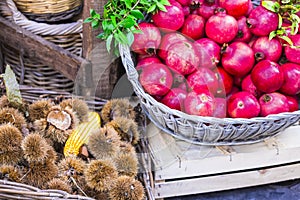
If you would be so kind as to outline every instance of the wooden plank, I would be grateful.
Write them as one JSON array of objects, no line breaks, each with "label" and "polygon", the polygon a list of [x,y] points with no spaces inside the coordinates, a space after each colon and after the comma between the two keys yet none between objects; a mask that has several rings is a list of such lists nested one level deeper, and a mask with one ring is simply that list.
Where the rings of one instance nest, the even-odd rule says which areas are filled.
[{"label": "wooden plank", "polygon": [[163,180],[213,174],[249,169],[257,168],[293,162],[300,160],[300,146],[298,141],[300,140],[300,126],[292,126],[276,137],[277,145],[273,146],[262,142],[250,145],[241,145],[232,147],[233,153],[227,155],[223,153],[215,148],[197,145],[192,145],[186,142],[181,142],[176,140],[172,137],[164,133],[160,133],[160,131],[154,127],[150,127],[148,134],[149,146],[154,158],[155,167],[155,181]]},{"label": "wooden plank", "polygon": [[[88,56],[92,50],[93,48],[94,36],[92,32],[92,28],[90,24],[88,23],[83,23],[83,34],[82,32],[83,38],[84,38],[82,42],[83,42],[83,56],[84,58],[88,58]],[[82,2],[84,3],[82,15],[83,20],[89,17],[90,15],[90,9],[92,9],[92,5],[94,0],[90,0]]]},{"label": "wooden plank", "polygon": [[258,170],[236,173],[214,176],[204,177],[191,179],[187,179],[162,183],[156,183],[154,193],[155,198],[163,198],[175,196],[181,196],[185,195],[203,193],[233,189],[266,184],[278,182],[288,180],[292,180],[300,177],[300,163],[285,166],[266,168],[262,170]]},{"label": "wooden plank", "polygon": [[90,62],[86,60],[81,57],[77,56],[62,48],[46,40],[41,37],[30,32],[10,22],[2,17],[0,17],[0,41],[4,43],[17,49],[21,49],[31,58],[37,58],[43,63],[51,67],[59,72],[71,80],[76,80],[77,72],[79,68],[89,68]]}]

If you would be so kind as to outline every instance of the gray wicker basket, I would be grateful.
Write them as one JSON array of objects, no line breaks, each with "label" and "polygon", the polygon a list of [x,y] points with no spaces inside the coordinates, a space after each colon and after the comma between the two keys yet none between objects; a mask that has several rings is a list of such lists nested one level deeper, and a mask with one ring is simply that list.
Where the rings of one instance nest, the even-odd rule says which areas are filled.
[{"label": "gray wicker basket", "polygon": [[294,124],[300,120],[300,110],[293,112],[289,112],[272,115],[265,117],[258,117],[249,119],[235,118],[224,118],[206,117],[189,115],[183,112],[171,109],[163,104],[158,102],[150,95],[145,92],[138,79],[138,73],[135,67],[129,47],[124,45],[120,45],[119,49],[122,61],[126,71],[128,78],[132,85],[136,94],[140,99],[142,107],[148,117],[154,124],[165,132],[170,134],[177,138],[194,144],[209,145],[232,145],[249,144],[261,141],[274,136],[286,128]]}]

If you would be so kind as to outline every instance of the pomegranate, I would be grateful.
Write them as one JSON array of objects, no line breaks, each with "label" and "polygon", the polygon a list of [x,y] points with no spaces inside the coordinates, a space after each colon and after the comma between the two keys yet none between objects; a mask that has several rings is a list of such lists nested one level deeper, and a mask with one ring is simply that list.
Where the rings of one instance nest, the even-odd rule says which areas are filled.
[{"label": "pomegranate", "polygon": [[270,33],[271,32],[276,30],[278,26],[279,19],[278,14],[270,11],[264,8],[263,6],[259,5],[251,11],[247,19],[247,23],[250,30],[254,35],[261,36],[268,36]]},{"label": "pomegranate", "polygon": [[189,88],[188,87],[186,81],[183,81],[182,83],[178,85],[178,89],[179,88],[183,90],[188,91],[191,89]]},{"label": "pomegranate", "polygon": [[286,46],[284,50],[285,52],[286,57],[290,62],[294,62],[295,63],[300,64],[300,47],[299,49],[300,43],[300,34],[295,34],[297,35],[291,35],[290,38],[292,41],[293,42],[293,46]]},{"label": "pomegranate", "polygon": [[236,36],[238,31],[238,27],[237,20],[233,17],[229,15],[227,15],[224,9],[218,9],[218,10],[217,14],[211,16],[207,21],[205,27],[205,32],[208,38],[209,38],[220,44],[231,42]]},{"label": "pomegranate", "polygon": [[269,93],[262,95],[259,99],[259,103],[261,107],[261,109],[260,116],[264,117],[271,114],[276,114],[284,112],[288,112],[289,110],[288,100],[287,100],[286,96],[282,94],[277,92],[272,92],[274,93]]},{"label": "pomegranate", "polygon": [[258,90],[266,93],[270,93],[280,89],[284,82],[284,75],[283,71],[280,66],[276,63],[269,60],[262,60],[256,64],[252,70],[251,75],[251,79]]},{"label": "pomegranate", "polygon": [[189,15],[188,15],[184,22],[184,23],[181,29],[181,33],[195,40],[202,38],[204,35],[204,33],[205,19],[201,16],[195,14],[191,14]]},{"label": "pomegranate", "polygon": [[293,112],[299,110],[299,103],[298,105],[299,98],[296,96],[287,96],[286,94],[287,101],[288,99],[289,112]]},{"label": "pomegranate", "polygon": [[[181,9],[182,9],[182,4],[177,0],[168,0],[170,4],[176,6]],[[184,1],[186,0],[182,0]]]},{"label": "pomegranate", "polygon": [[190,13],[191,15],[191,11],[189,6],[183,6],[182,9],[185,17],[187,17]]},{"label": "pomegranate", "polygon": [[287,95],[295,95],[300,93],[300,65],[293,63],[286,63],[280,66],[283,71],[284,77],[284,82],[279,91]]},{"label": "pomegranate", "polygon": [[185,100],[184,101],[184,111],[188,114],[192,115],[205,116],[212,116],[214,113],[215,108],[216,104],[215,99],[212,95],[207,92],[205,92],[197,93],[193,91],[188,93]]},{"label": "pomegranate", "polygon": [[198,68],[199,64],[199,58],[193,44],[191,42],[185,41],[186,42],[181,41],[183,42],[178,42],[174,44],[169,47],[167,56],[165,61],[167,65],[167,66],[183,75],[187,75],[192,73],[193,72]]},{"label": "pomegranate", "polygon": [[140,69],[141,71],[143,67],[154,63],[161,63],[160,59],[156,57],[145,57],[147,58],[140,59],[137,64],[136,66],[136,70],[140,71]]},{"label": "pomegranate", "polygon": [[141,72],[139,80],[141,84],[145,90],[147,92],[151,95],[160,96],[162,96],[166,94],[172,86],[173,80],[172,74],[166,65],[158,63],[153,63],[155,64],[144,66],[142,72]]},{"label": "pomegranate", "polygon": [[167,32],[179,30],[182,26],[184,22],[184,14],[182,8],[180,8],[177,6],[171,4],[171,5],[165,7],[167,11],[168,12],[161,11],[161,10],[156,13],[152,16],[153,23],[158,27],[162,29],[163,31]]},{"label": "pomegranate", "polygon": [[249,16],[250,13],[253,9],[254,8],[252,0],[248,0],[248,4],[249,2],[248,6],[248,10],[245,16]]},{"label": "pomegranate", "polygon": [[250,41],[252,37],[253,36],[246,23],[246,18],[247,17],[243,16],[241,17],[237,20],[238,26],[238,32],[234,40],[234,41],[238,41],[247,43],[250,42]]},{"label": "pomegranate", "polygon": [[260,97],[261,93],[262,92],[258,91],[256,87],[253,83],[251,79],[251,75],[249,74],[242,80],[241,87],[243,91],[247,91],[254,95],[256,98]]},{"label": "pomegranate", "polygon": [[177,2],[178,2],[183,6],[189,6],[190,2],[190,0],[177,0]]},{"label": "pomegranate", "polygon": [[212,40],[208,38],[202,38],[200,39],[195,41],[195,48],[197,49],[200,60],[200,67],[204,67],[212,69],[216,67],[220,60],[220,56],[221,50],[220,46],[215,42]]},{"label": "pomegranate", "polygon": [[227,12],[230,15],[236,18],[238,18],[246,15],[248,11],[249,7],[249,3],[248,0],[219,0],[219,6],[223,7]]},{"label": "pomegranate", "polygon": [[162,103],[169,107],[169,108],[179,110],[179,111],[183,110],[183,102],[186,97],[187,93],[186,91],[179,88],[173,88],[162,98],[161,103]]},{"label": "pomegranate", "polygon": [[143,22],[139,24],[139,28],[142,32],[143,33],[134,34],[134,40],[132,46],[131,44],[131,49],[135,52],[139,54],[154,54],[156,49],[159,47],[161,40],[161,34],[158,28],[152,24],[151,23]]},{"label": "pomegranate", "polygon": [[226,96],[227,101],[230,97],[231,96],[236,93],[241,91],[242,90],[238,87],[234,85],[232,88],[231,92]]},{"label": "pomegranate", "polygon": [[232,94],[227,101],[227,105],[228,115],[233,118],[251,118],[256,117],[259,115],[260,111],[260,105],[258,101],[255,96],[253,96],[250,92],[244,91],[243,91]]},{"label": "pomegranate", "polygon": [[173,83],[172,87],[175,88],[180,86],[178,85],[182,85],[181,84],[186,82],[186,78],[181,74],[175,71],[171,70],[173,74]]},{"label": "pomegranate", "polygon": [[256,61],[265,60],[270,60],[276,62],[278,62],[281,56],[282,52],[282,46],[280,42],[277,38],[274,38],[270,40],[269,39],[267,36],[264,36],[257,38],[253,44],[252,47],[253,50],[255,55]]},{"label": "pomegranate", "polygon": [[227,100],[224,98],[215,98],[216,106],[215,110],[214,111],[213,116],[219,118],[225,118],[227,114]]},{"label": "pomegranate", "polygon": [[215,4],[210,4],[205,2],[200,6],[201,7],[197,9],[197,14],[205,18],[205,19],[209,19],[211,16],[215,14],[215,9],[216,11],[217,5]]},{"label": "pomegranate", "polygon": [[241,87],[242,82],[245,77],[246,76],[241,77],[233,76],[234,84],[235,86],[240,87]]},{"label": "pomegranate", "polygon": [[233,78],[229,73],[224,70],[224,68],[219,66],[214,71],[218,81],[219,85],[217,93],[218,96],[225,96],[225,95],[230,93],[232,89],[233,85]]},{"label": "pomegranate", "polygon": [[221,63],[222,61],[222,65],[227,72],[234,76],[240,77],[244,76],[250,72],[253,67],[255,60],[253,51],[246,43],[242,42],[234,42],[229,45],[225,44],[222,48],[221,52],[222,56]]},{"label": "pomegranate", "polygon": [[212,94],[216,94],[219,87],[219,83],[216,77],[214,72],[207,68],[200,68],[188,76],[187,77],[187,82],[190,88],[196,92],[208,91]]},{"label": "pomegranate", "polygon": [[187,41],[187,38],[178,32],[173,32],[164,35],[161,40],[161,43],[158,50],[158,56],[164,60],[166,59],[169,47],[173,44],[177,42],[183,41]]}]

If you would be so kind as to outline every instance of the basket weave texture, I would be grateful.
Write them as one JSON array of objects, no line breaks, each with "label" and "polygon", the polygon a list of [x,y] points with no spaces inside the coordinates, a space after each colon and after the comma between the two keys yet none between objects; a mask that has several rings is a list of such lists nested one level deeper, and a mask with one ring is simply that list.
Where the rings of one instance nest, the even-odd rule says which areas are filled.
[{"label": "basket weave texture", "polygon": [[292,125],[300,120],[300,111],[282,113],[268,116],[266,117],[259,117],[247,119],[237,118],[224,118],[206,117],[189,115],[183,112],[172,109],[161,103],[155,100],[152,96],[145,92],[139,81],[139,76],[132,58],[129,46],[121,45],[119,47],[121,58],[129,80],[133,87],[135,92],[140,99],[142,107],[149,118],[157,127],[179,139],[195,144],[206,145],[233,145],[248,144],[258,142],[274,136],[276,135],[286,128]]},{"label": "basket weave texture", "polygon": [[[13,22],[17,25],[35,34],[40,36],[49,41],[79,56],[82,56],[82,39],[81,35],[82,31],[82,22],[80,21],[64,24],[52,24],[40,23],[27,19],[17,8],[13,0],[6,0],[0,3],[0,7],[1,15]],[[23,54],[22,50],[13,48],[3,44],[2,52],[3,54],[4,64],[9,64],[13,69],[17,77],[20,84],[21,84],[44,88],[50,90],[61,90],[69,92],[72,92],[74,87],[74,83],[55,70],[35,59],[33,59]]]},{"label": "basket weave texture", "polygon": [[81,12],[82,8],[82,0],[14,0],[19,10],[30,19],[41,22],[57,22],[67,20],[77,15]]}]

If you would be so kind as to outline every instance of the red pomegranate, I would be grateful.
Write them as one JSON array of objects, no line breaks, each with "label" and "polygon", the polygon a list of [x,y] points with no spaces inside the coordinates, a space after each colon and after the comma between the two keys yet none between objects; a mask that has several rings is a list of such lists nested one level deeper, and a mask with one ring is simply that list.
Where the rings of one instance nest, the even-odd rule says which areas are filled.
[{"label": "red pomegranate", "polygon": [[173,79],[172,74],[166,65],[158,63],[153,63],[155,64],[145,66],[142,71],[140,75],[139,80],[141,84],[145,90],[147,92],[151,95],[158,96],[162,96],[166,94],[170,89],[172,85],[173,81]]},{"label": "red pomegranate", "polygon": [[197,92],[208,91],[212,94],[216,94],[219,87],[219,82],[216,77],[214,72],[211,70],[207,68],[200,68],[188,76],[187,77],[187,82],[189,86],[193,91]]},{"label": "red pomegranate", "polygon": [[300,66],[299,64],[291,63],[286,63],[280,66],[283,71],[284,77],[284,82],[280,89],[281,92],[287,95],[296,95],[300,93]]},{"label": "red pomegranate", "polygon": [[250,72],[253,67],[255,60],[253,51],[246,43],[242,42],[234,42],[229,45],[223,45],[222,50],[221,49],[222,56],[221,61],[222,65],[227,72],[234,76],[240,77],[244,76]]},{"label": "red pomegranate", "polygon": [[290,38],[292,41],[293,42],[293,46],[286,46],[284,50],[285,52],[286,57],[290,62],[294,62],[295,63],[300,64],[300,47],[299,49],[300,43],[300,34],[295,34],[297,35],[291,35]]},{"label": "red pomegranate", "polygon": [[260,97],[261,93],[262,92],[258,91],[256,87],[253,83],[251,79],[251,75],[249,74],[244,78],[243,79],[241,85],[241,87],[243,91],[247,91],[254,95],[256,98]]},{"label": "red pomegranate", "polygon": [[276,114],[284,112],[288,112],[289,110],[288,100],[287,100],[286,96],[282,94],[277,92],[272,92],[274,93],[269,93],[262,95],[259,99],[259,103],[261,107],[261,109],[260,116],[264,117],[269,115],[272,114]]},{"label": "red pomegranate", "polygon": [[201,7],[197,9],[197,14],[198,14],[206,19],[209,19],[213,14],[214,16],[215,11],[217,7],[217,5],[215,4],[210,4],[205,2],[200,6]]},{"label": "red pomegranate", "polygon": [[180,33],[178,32],[174,32],[166,34],[162,37],[161,42],[158,51],[158,56],[164,60],[166,59],[169,47],[173,44],[179,42],[183,41],[187,41],[187,38]]},{"label": "red pomegranate", "polygon": [[148,65],[155,63],[161,63],[160,59],[156,57],[145,57],[147,58],[140,59],[137,64],[136,66],[136,70],[140,71],[141,69],[142,71],[142,68]]},{"label": "red pomegranate", "polygon": [[206,116],[213,116],[216,104],[215,99],[212,95],[206,92],[198,93],[197,93],[193,91],[188,93],[185,100],[184,101],[184,109],[186,113],[191,115]]},{"label": "red pomegranate", "polygon": [[258,90],[266,93],[270,93],[280,89],[284,82],[284,74],[282,68],[276,63],[269,60],[262,60],[256,64],[252,70],[251,75],[251,79]]},{"label": "red pomegranate", "polygon": [[233,85],[233,78],[229,73],[225,71],[223,67],[219,66],[214,70],[214,71],[218,81],[219,85],[218,90],[216,94],[217,96],[224,97],[231,92]]},{"label": "red pomegranate", "polygon": [[293,112],[299,110],[299,105],[298,101],[299,103],[299,98],[296,96],[287,96],[286,94],[286,97],[288,101],[289,108],[289,112]]},{"label": "red pomegranate", "polygon": [[233,17],[229,15],[227,15],[224,9],[218,9],[218,10],[217,14],[211,16],[207,21],[205,27],[205,32],[208,38],[209,38],[220,44],[231,42],[236,36],[238,31],[238,27],[237,20]]},{"label": "red pomegranate", "polygon": [[162,98],[161,103],[162,103],[169,107],[169,108],[174,109],[181,111],[184,110],[183,103],[186,97],[187,93],[186,91],[179,88],[173,88]]},{"label": "red pomegranate", "polygon": [[249,7],[249,0],[219,0],[219,6],[223,7],[227,12],[230,15],[236,18],[238,18],[246,15],[248,11]]},{"label": "red pomegranate", "polygon": [[277,29],[279,20],[278,14],[270,11],[264,8],[263,6],[259,5],[251,11],[247,19],[247,23],[250,30],[254,35],[261,36],[268,36],[270,33],[271,32]]},{"label": "red pomegranate", "polygon": [[259,115],[260,111],[260,106],[258,101],[255,96],[254,96],[250,93],[246,91],[243,91],[232,94],[227,101],[227,108],[229,116],[233,118],[251,118],[256,117]]},{"label": "red pomegranate", "polygon": [[282,46],[280,42],[277,38],[274,38],[270,40],[268,36],[264,36],[257,38],[253,44],[252,47],[253,50],[255,55],[256,61],[265,60],[270,60],[276,62],[278,62],[282,54]]},{"label": "red pomegranate", "polygon": [[247,17],[243,16],[241,17],[237,20],[238,26],[238,32],[234,40],[234,41],[238,41],[247,43],[250,42],[250,41],[252,37],[253,36],[246,23],[246,18]]},{"label": "red pomegranate", "polygon": [[142,32],[143,33],[134,34],[134,40],[132,46],[131,44],[131,49],[135,52],[139,54],[153,54],[159,46],[161,41],[161,34],[158,28],[152,24],[151,23],[143,22],[139,24],[139,27]]},{"label": "red pomegranate", "polygon": [[181,29],[181,33],[195,40],[202,38],[204,35],[204,33],[205,19],[201,16],[195,14],[191,14],[186,17],[183,25]]},{"label": "red pomegranate", "polygon": [[187,75],[192,73],[193,72],[198,68],[199,64],[199,58],[193,44],[187,41],[183,42],[184,41],[175,43],[169,47],[167,56],[165,61],[167,65],[168,66],[173,70],[183,75]]},{"label": "red pomegranate", "polygon": [[167,32],[179,30],[182,26],[184,22],[184,14],[182,8],[180,8],[177,6],[170,4],[172,5],[166,6],[165,5],[167,12],[161,11],[161,10],[156,13],[152,16],[153,23],[158,27],[162,29],[163,31]]}]

